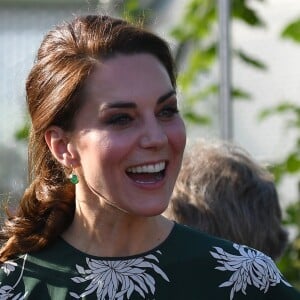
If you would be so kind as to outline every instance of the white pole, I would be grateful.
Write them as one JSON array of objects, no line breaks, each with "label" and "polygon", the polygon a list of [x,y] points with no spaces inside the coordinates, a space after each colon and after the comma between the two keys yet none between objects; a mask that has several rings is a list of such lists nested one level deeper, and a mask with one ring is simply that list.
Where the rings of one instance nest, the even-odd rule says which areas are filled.
[{"label": "white pole", "polygon": [[231,9],[230,0],[218,0],[219,32],[219,104],[220,112],[219,110],[220,122],[220,130],[221,138],[227,140],[233,140],[233,129],[232,110],[231,87],[231,57],[230,50],[231,52],[230,39],[230,13]]}]

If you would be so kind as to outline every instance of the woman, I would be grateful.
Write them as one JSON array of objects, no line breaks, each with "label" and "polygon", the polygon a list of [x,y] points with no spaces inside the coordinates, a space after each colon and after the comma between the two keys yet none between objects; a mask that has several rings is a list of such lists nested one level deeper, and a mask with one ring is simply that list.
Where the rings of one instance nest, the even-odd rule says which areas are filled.
[{"label": "woman", "polygon": [[[175,72],[172,58],[167,44],[157,36],[124,21],[104,16],[84,16],[62,25],[49,32],[41,44],[35,64],[29,75],[26,86],[28,106],[32,122],[29,149],[30,184],[23,197],[16,215],[10,217],[2,231],[3,246],[0,252],[2,264],[0,295],[4,299],[172,299],[244,299],[246,293],[249,299],[276,299],[295,299],[299,295],[282,277],[271,260],[259,252],[205,235],[165,219],[161,214],[167,207],[180,166],[185,145],[185,129],[177,109]],[[245,259],[250,260],[247,265],[247,277],[244,268]]]}]

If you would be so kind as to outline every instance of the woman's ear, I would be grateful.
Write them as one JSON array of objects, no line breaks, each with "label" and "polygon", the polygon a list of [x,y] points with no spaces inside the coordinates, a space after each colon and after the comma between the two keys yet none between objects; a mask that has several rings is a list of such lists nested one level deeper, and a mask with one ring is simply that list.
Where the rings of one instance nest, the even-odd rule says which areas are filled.
[{"label": "woman's ear", "polygon": [[79,158],[77,153],[70,143],[70,139],[64,130],[57,126],[50,126],[46,131],[44,137],[47,144],[52,154],[58,162],[67,167],[75,167],[79,165]]}]

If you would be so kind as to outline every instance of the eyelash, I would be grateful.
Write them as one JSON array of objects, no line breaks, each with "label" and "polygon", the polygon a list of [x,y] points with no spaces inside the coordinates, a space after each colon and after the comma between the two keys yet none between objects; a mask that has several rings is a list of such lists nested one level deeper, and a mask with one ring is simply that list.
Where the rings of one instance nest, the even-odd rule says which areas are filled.
[{"label": "eyelash", "polygon": [[114,125],[119,126],[126,125],[134,119],[129,115],[127,114],[116,114],[109,118],[106,122],[106,124],[110,125]]},{"label": "eyelash", "polygon": [[177,107],[178,106],[165,106],[165,108],[164,106],[160,112],[159,111],[159,116],[161,116],[163,118],[167,119],[171,119],[174,115],[179,113],[179,111]]},{"label": "eyelash", "polygon": [[[124,126],[128,125],[132,120],[133,122],[133,117],[132,117],[128,114],[122,113],[111,116],[105,123],[108,125],[119,126]],[[158,116],[160,118],[164,120],[168,120],[172,118],[175,114],[179,113],[177,106],[165,106],[159,111]]]}]

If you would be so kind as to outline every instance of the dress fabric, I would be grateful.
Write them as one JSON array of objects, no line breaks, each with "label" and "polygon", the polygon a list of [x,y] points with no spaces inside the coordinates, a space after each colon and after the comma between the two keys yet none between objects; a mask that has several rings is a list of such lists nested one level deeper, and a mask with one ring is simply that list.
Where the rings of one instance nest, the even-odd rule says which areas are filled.
[{"label": "dress fabric", "polygon": [[88,255],[76,249],[59,237],[54,244],[39,252],[23,255],[14,260],[8,261],[1,265],[0,276],[0,300],[13,299],[53,299],[57,300],[68,299],[125,300],[208,300],[216,299],[241,300],[245,299],[300,300],[300,293],[287,282],[269,257],[258,251],[245,246],[232,243],[206,234],[176,223],[167,239],[154,249],[143,254],[127,257],[99,257]]}]

